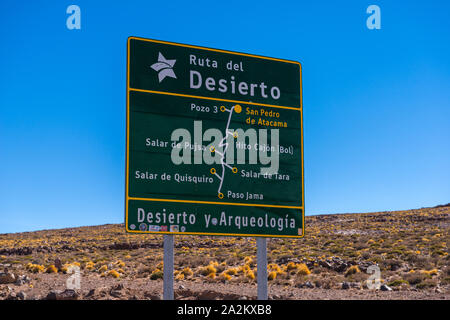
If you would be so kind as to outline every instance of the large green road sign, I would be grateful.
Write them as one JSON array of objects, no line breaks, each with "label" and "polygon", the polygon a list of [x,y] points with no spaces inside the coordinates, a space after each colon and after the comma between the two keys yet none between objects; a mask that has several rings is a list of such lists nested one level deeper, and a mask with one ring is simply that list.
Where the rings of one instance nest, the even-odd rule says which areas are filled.
[{"label": "large green road sign", "polygon": [[301,69],[300,63],[292,61],[168,42],[130,37],[127,46],[127,139],[126,162],[126,231],[137,233],[153,233],[285,237],[302,237],[304,233],[304,198]]}]

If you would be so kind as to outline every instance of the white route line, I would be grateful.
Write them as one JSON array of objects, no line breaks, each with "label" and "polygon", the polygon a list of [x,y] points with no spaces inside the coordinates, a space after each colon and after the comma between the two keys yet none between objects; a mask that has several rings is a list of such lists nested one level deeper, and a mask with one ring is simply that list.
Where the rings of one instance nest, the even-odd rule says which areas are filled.
[{"label": "white route line", "polygon": [[214,169],[214,175],[217,176],[220,181],[219,187],[217,192],[219,196],[221,193],[221,189],[222,187],[225,174],[225,166],[232,170],[233,170],[233,167],[232,167],[224,161],[227,150],[229,145],[227,141],[228,137],[229,136],[233,136],[231,137],[235,138],[235,133],[229,130],[229,127],[231,119],[235,106],[232,106],[231,109],[225,108],[225,111],[229,112],[229,114],[225,131],[225,137],[220,141],[219,146],[220,147],[224,147],[223,153],[219,152],[216,150],[213,151],[217,153],[221,156],[221,158],[222,174],[220,176]]}]

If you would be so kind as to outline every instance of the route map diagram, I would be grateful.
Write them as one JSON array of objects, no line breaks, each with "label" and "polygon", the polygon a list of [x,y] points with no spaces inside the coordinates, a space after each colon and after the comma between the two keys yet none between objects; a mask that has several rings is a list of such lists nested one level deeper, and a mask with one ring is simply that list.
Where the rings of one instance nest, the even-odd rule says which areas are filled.
[{"label": "route map diagram", "polygon": [[223,199],[224,195],[221,191],[223,183],[225,176],[225,167],[229,168],[233,173],[237,173],[237,167],[231,167],[225,160],[226,152],[228,151],[229,143],[227,142],[230,135],[235,140],[238,136],[237,132],[234,132],[228,129],[230,124],[233,112],[239,113],[242,111],[242,107],[239,105],[235,105],[230,108],[226,108],[225,106],[221,106],[220,108],[222,112],[229,112],[227,123],[225,130],[225,134],[217,147],[224,147],[223,152],[219,152],[215,147],[211,147],[210,151],[213,153],[215,152],[221,156],[220,162],[222,168],[221,175],[218,174],[215,168],[211,168],[210,172],[217,177],[220,181],[217,193],[219,198]]}]

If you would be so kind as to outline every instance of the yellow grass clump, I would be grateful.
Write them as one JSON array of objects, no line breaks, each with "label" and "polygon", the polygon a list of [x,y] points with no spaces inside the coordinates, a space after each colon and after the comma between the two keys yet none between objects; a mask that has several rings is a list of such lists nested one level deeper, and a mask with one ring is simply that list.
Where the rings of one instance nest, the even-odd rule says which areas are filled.
[{"label": "yellow grass clump", "polygon": [[421,272],[424,274],[431,276],[436,275],[438,274],[438,270],[437,269],[433,269],[431,270],[422,270]]},{"label": "yellow grass clump", "polygon": [[114,270],[110,270],[107,275],[110,276],[112,276],[114,278],[119,278],[120,276],[120,275],[117,271],[113,269]]},{"label": "yellow grass clump", "polygon": [[239,267],[238,270],[239,271],[245,273],[247,273],[250,269],[251,271],[251,267],[249,265],[245,264],[245,265]]},{"label": "yellow grass clump", "polygon": [[284,273],[280,266],[274,263],[272,263],[268,265],[268,271],[272,271],[277,273],[278,274],[282,274]]},{"label": "yellow grass clump", "polygon": [[218,265],[220,264],[216,261],[210,261],[209,265],[216,267],[220,266]]},{"label": "yellow grass clump", "polygon": [[[309,269],[306,264],[302,263],[298,263],[290,262],[285,266],[285,270],[289,272],[292,271],[297,271],[297,274],[302,275],[308,275],[311,273]],[[281,273],[275,269],[277,268],[271,270],[278,272],[276,273]]]},{"label": "yellow grass clump", "polygon": [[238,272],[237,268],[230,268],[225,271],[223,272],[231,276],[234,275],[236,275]]},{"label": "yellow grass clump", "polygon": [[184,274],[180,272],[181,273],[179,273],[175,276],[175,280],[184,280],[185,276]]},{"label": "yellow grass clump", "polygon": [[61,268],[60,271],[64,273],[65,274],[71,270],[68,269],[75,267],[80,268],[80,264],[78,263],[72,263],[68,264],[64,264]]},{"label": "yellow grass clump", "polygon": [[248,279],[253,280],[255,279],[255,275],[253,271],[251,270],[249,270],[245,275]]},{"label": "yellow grass clump", "polygon": [[26,269],[31,272],[34,273],[38,273],[43,272],[45,271],[45,267],[41,265],[37,264],[28,263],[26,266]]},{"label": "yellow grass clump", "polygon": [[210,265],[212,264],[209,265],[200,269],[200,273],[205,276],[209,276],[210,274],[214,274],[218,271],[217,270],[214,265]]},{"label": "yellow grass clump", "polygon": [[107,265],[102,265],[99,269],[98,271],[101,273],[106,272],[108,269]]},{"label": "yellow grass clump", "polygon": [[47,267],[45,271],[47,273],[57,273],[58,271],[58,269],[53,265],[51,265]]},{"label": "yellow grass clump", "polygon": [[289,262],[286,266],[286,269],[287,271],[296,270],[298,269],[298,265],[297,264],[293,262]]},{"label": "yellow grass clump", "polygon": [[194,274],[191,268],[187,267],[183,268],[181,272],[184,276],[184,277],[188,277],[193,275]]},{"label": "yellow grass clump", "polygon": [[227,273],[226,272],[222,272],[220,275],[220,279],[226,281],[230,281],[232,277]]},{"label": "yellow grass clump", "polygon": [[95,266],[94,262],[90,261],[86,263],[85,268],[86,270],[90,271],[94,270]]},{"label": "yellow grass clump", "polygon": [[311,272],[307,266],[306,264],[302,263],[303,264],[298,264],[297,267],[297,274],[302,275],[307,275],[311,274]]},{"label": "yellow grass clump", "polygon": [[345,275],[346,277],[360,272],[360,271],[359,267],[355,265],[356,266],[351,266],[350,269],[349,267],[345,273]]},{"label": "yellow grass clump", "polygon": [[117,260],[115,264],[120,268],[122,268],[126,265],[125,264],[123,261],[119,260],[118,261]]},{"label": "yellow grass clump", "polygon": [[269,272],[268,276],[268,280],[275,280],[277,276],[277,272],[273,271]]}]

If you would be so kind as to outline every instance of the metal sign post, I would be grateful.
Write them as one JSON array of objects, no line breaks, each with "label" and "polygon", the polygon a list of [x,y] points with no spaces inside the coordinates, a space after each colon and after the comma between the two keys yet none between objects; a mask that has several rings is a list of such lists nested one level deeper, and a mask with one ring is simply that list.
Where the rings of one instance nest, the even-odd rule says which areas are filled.
[{"label": "metal sign post", "polygon": [[174,300],[174,291],[173,287],[174,277],[174,235],[164,235],[164,251],[163,264],[164,262],[163,271],[163,300]]},{"label": "metal sign post", "polygon": [[267,265],[267,238],[259,237],[257,240],[257,292],[258,300],[268,300],[268,288]]}]

